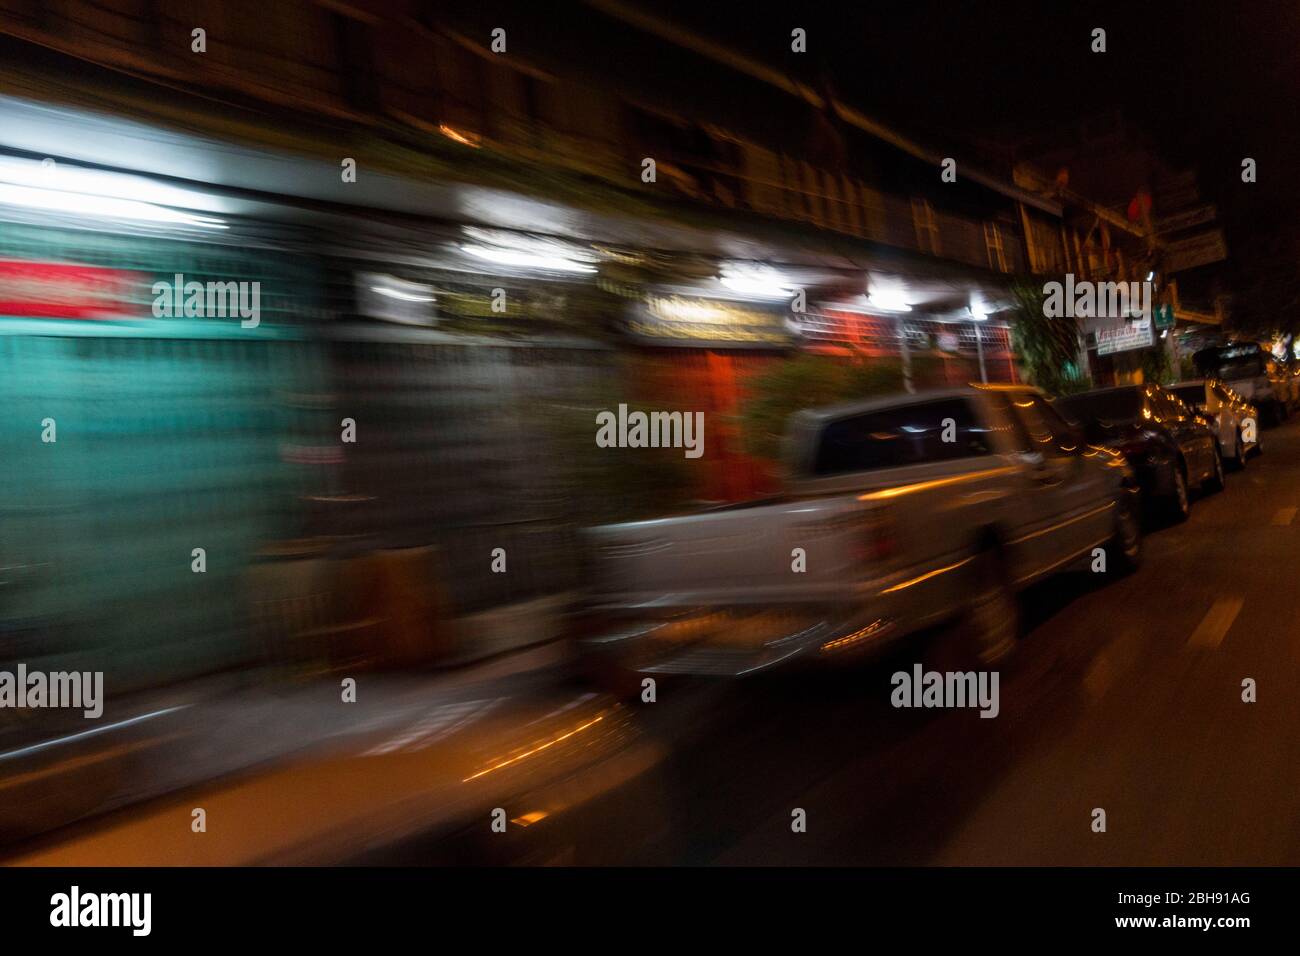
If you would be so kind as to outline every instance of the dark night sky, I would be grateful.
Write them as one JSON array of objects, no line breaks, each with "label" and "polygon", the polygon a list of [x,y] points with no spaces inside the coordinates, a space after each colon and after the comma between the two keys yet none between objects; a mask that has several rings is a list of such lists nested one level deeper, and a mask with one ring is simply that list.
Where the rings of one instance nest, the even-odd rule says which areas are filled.
[{"label": "dark night sky", "polygon": [[[820,4],[778,10],[724,0],[703,4],[669,0],[653,7],[810,80],[825,69],[841,97],[869,113],[924,135],[999,139],[1002,135],[1051,129],[1066,119],[1115,105],[1152,135],[1172,163],[1198,163],[1207,189],[1219,192],[1240,183],[1240,158],[1249,155],[1260,161],[1260,193],[1295,196],[1293,162],[1300,144],[1300,4],[1255,2],[1095,3],[1010,0]],[[809,30],[809,56],[789,53],[789,29],[797,24]],[[1093,27],[1107,29],[1107,53],[1094,55],[1089,47]]]},{"label": "dark night sky", "polygon": [[[1047,0],[913,0],[903,3],[831,3],[769,8],[723,0],[706,4],[666,0],[654,8],[764,60],[783,62],[786,70],[811,82],[824,71],[842,99],[939,147],[954,142],[1006,141],[1020,134],[1052,130],[1066,120],[1115,106],[1147,133],[1170,164],[1197,168],[1203,194],[1218,203],[1240,288],[1257,282],[1254,259],[1272,256],[1279,271],[1300,269],[1300,180],[1295,171],[1300,150],[1300,4],[1278,2],[1051,2]],[[809,55],[790,53],[788,36],[793,25],[808,29]],[[1258,183],[1241,183],[1241,160],[1248,155],[1258,162]],[[1094,55],[1089,44],[1094,26],[1107,30],[1107,53]]]},{"label": "dark night sky", "polygon": [[[887,3],[859,0],[847,3],[768,4],[727,0],[620,0],[627,5],[677,23],[815,85],[819,75],[829,75],[840,98],[936,146],[1050,130],[1071,119],[1115,106],[1152,135],[1173,165],[1197,164],[1211,192],[1240,182],[1240,159],[1248,154],[1260,162],[1260,191],[1275,197],[1297,194],[1290,170],[1300,142],[1300,5],[1293,2],[1217,0],[1098,2],[1075,0],[914,0]],[[561,56],[567,69],[640,79],[644,87],[692,86],[689,63],[675,63],[669,46],[607,17],[580,0],[554,0],[537,6],[494,0],[450,0],[437,9],[461,8],[461,15],[486,24],[512,24],[512,47],[525,54]],[[790,52],[790,30],[797,25],[809,30],[808,54]],[[775,91],[750,103],[756,117],[780,106],[783,95]],[[1107,53],[1090,52],[1091,29],[1107,29]],[[695,83],[692,95],[706,101],[712,94],[705,83]]]}]

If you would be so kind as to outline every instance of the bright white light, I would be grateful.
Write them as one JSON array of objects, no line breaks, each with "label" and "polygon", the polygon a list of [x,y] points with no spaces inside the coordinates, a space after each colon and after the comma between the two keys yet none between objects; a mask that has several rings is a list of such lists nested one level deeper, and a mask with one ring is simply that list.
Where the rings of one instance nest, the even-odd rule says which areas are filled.
[{"label": "bright white light", "polygon": [[371,286],[371,291],[383,296],[407,302],[431,302],[435,301],[435,297],[431,295],[422,295],[403,292],[399,290],[382,286]]},{"label": "bright white light", "polygon": [[593,273],[597,271],[594,263],[599,260],[591,251],[580,246],[557,239],[508,231],[466,226],[462,228],[465,236],[472,241],[461,246],[462,251],[472,256],[499,264],[530,269],[579,273]]},{"label": "bright white light", "polygon": [[706,301],[673,297],[675,298],[650,298],[649,303],[650,311],[655,315],[663,318],[680,321],[704,322],[725,320],[728,312],[717,305]]},{"label": "bright white light", "polygon": [[983,321],[987,320],[989,314],[985,305],[979,299],[972,299],[971,303],[968,310],[972,318],[976,321]]},{"label": "bright white light", "polygon": [[497,264],[551,271],[559,271],[579,273],[596,273],[596,266],[560,256],[540,254],[516,250],[477,245],[461,245],[461,250],[468,254]]},{"label": "bright white light", "polygon": [[85,215],[195,225],[211,228],[227,228],[221,219],[166,207],[206,208],[212,206],[213,196],[168,185],[145,177],[64,165],[0,157],[0,202],[28,207]]},{"label": "bright white light", "polygon": [[1149,281],[1153,280],[1154,276],[1154,271],[1149,271],[1146,277],[1146,280]]},{"label": "bright white light", "polygon": [[796,290],[785,277],[770,267],[760,264],[744,264],[735,263],[724,265],[718,278],[721,284],[738,294],[760,298],[783,299],[790,297]]},{"label": "bright white light", "polygon": [[890,312],[906,312],[911,311],[911,306],[905,302],[900,293],[894,290],[882,290],[871,294],[867,298],[868,305],[878,310]]},{"label": "bright white light", "polygon": [[866,300],[869,308],[879,311],[892,312],[906,312],[911,311],[911,305],[907,302],[906,290],[902,283],[896,279],[887,277],[872,277],[868,284]]},{"label": "bright white light", "polygon": [[130,199],[118,199],[101,196],[36,188],[0,183],[0,203],[91,216],[194,225],[219,229],[228,228],[221,219],[196,215]]},{"label": "bright white light", "polygon": [[0,156],[0,182],[46,189],[175,206],[200,207],[212,197],[141,176],[66,165],[51,161],[45,163]]}]

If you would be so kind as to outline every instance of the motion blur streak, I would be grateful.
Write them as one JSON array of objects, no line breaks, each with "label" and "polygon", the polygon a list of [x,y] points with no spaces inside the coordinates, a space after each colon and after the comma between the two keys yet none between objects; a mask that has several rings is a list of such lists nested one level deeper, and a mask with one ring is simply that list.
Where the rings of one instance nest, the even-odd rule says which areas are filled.
[{"label": "motion blur streak", "polygon": [[1008,468],[997,468],[964,475],[910,484],[868,493],[859,496],[859,501],[880,500],[894,498],[904,495],[922,492],[933,488],[937,488],[977,481],[982,478],[1011,473],[1014,469]]},{"label": "motion blur streak", "polygon": [[108,732],[130,726],[146,720],[172,713],[184,707],[173,707],[139,716],[104,726],[98,726],[91,729],[64,737],[39,743],[16,750],[0,753],[0,760],[8,759],[28,755],[52,747],[71,742],[101,733]]},{"label": "motion blur streak", "polygon": [[484,769],[465,778],[462,782],[468,782],[511,765],[540,753],[580,733],[604,719],[603,714],[559,736],[522,753],[489,766]]},{"label": "motion blur streak", "polygon": [[[0,858],[19,865],[1300,863],[1300,657],[1296,656],[1300,376],[1295,178],[1273,174],[1300,151],[1295,123],[1236,108],[1244,77],[1293,75],[1294,17],[1124,11],[1135,37],[1094,58],[1069,12],[1027,9],[989,29],[976,5],[840,5],[807,14],[808,57],[790,45],[792,25],[754,5],[618,2],[275,3],[62,1],[54,15],[29,2],[0,7],[0,674],[102,673],[102,722],[0,683]],[[995,676],[998,713],[890,707],[890,672]],[[1149,285],[1147,314],[1049,318],[1043,289],[1063,279]],[[1095,806],[1115,823],[1102,841],[1085,824]],[[1245,155],[1259,160],[1259,182],[1237,175]],[[1214,56],[1184,40],[1204,27]],[[617,408],[618,442],[599,435]]]},{"label": "motion blur streak", "polygon": [[934,569],[925,573],[885,589],[881,593],[885,594],[897,592],[916,585],[942,574],[955,570],[969,563],[972,558],[965,558],[960,561],[941,568]]}]

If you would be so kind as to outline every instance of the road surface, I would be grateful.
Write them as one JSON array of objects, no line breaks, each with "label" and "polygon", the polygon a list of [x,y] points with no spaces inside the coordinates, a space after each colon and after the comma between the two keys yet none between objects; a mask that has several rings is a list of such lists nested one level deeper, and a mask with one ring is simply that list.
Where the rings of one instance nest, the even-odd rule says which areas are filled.
[{"label": "road surface", "polygon": [[[655,703],[620,702],[575,678],[561,652],[532,667],[447,678],[362,679],[356,712],[341,711],[335,684],[297,697],[293,722],[272,707],[237,738],[303,733],[305,726],[331,724],[329,738],[204,783],[141,801],[10,849],[10,862],[71,864],[244,862],[1081,865],[1300,865],[1300,426],[1265,432],[1266,453],[1229,477],[1226,491],[1196,500],[1188,523],[1150,531],[1141,570],[1103,588],[1086,572],[1049,582],[1026,595],[1027,634],[1000,674],[1000,713],[982,720],[976,710],[894,709],[890,676],[918,660],[914,644],[873,665],[830,675],[776,675],[734,684],[663,683]],[[206,731],[189,726],[171,756],[201,754]],[[129,771],[144,778],[161,772],[161,759],[138,758]],[[1245,680],[1255,681],[1257,701],[1242,701]],[[194,809],[204,809],[206,832],[194,832]],[[791,828],[796,809],[807,818],[804,833]],[[1095,830],[1098,809],[1105,811],[1105,832]]]}]

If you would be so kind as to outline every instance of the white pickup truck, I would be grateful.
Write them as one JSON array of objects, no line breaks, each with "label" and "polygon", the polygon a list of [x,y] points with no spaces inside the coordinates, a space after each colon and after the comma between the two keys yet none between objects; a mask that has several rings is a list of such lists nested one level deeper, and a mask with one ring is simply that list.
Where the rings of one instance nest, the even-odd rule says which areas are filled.
[{"label": "white pickup truck", "polygon": [[792,660],[820,660],[879,649],[892,639],[958,617],[967,658],[989,663],[1011,650],[1018,632],[1018,589],[1074,563],[1100,568],[1094,548],[1104,548],[1105,574],[1121,574],[1137,566],[1141,549],[1136,480],[1122,455],[1088,446],[1036,389],[1021,386],[974,387],[894,396],[792,415],[786,439],[787,494],[780,497],[686,515],[589,529],[594,564],[580,646],[596,668],[630,674],[744,675]]}]

